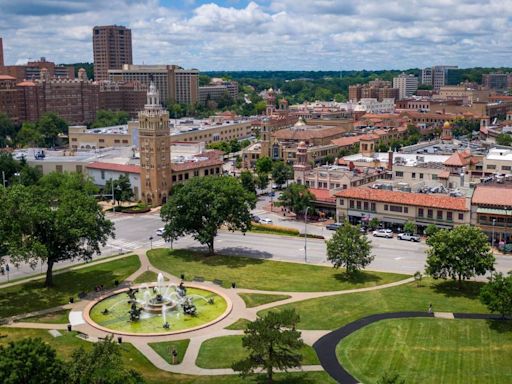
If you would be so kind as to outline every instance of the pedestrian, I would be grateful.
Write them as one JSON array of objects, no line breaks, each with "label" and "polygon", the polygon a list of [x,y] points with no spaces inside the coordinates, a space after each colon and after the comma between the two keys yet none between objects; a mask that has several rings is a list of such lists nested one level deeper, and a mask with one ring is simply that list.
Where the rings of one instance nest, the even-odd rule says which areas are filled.
[{"label": "pedestrian", "polygon": [[177,360],[178,354],[176,349],[174,348],[172,348],[172,353],[171,351],[172,357],[172,365],[177,364]]},{"label": "pedestrian", "polygon": [[431,303],[429,304],[428,313],[432,313],[432,304]]}]

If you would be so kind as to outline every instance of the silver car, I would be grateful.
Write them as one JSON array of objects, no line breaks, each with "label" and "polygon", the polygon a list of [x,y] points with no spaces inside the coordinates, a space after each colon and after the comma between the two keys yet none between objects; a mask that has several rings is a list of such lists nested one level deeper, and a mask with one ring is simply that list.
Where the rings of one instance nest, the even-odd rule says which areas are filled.
[{"label": "silver car", "polygon": [[401,233],[397,235],[397,238],[400,240],[418,242],[420,242],[420,237],[417,235],[405,233]]},{"label": "silver car", "polygon": [[373,232],[373,236],[376,237],[393,238],[393,232],[389,229],[379,229],[374,231]]}]

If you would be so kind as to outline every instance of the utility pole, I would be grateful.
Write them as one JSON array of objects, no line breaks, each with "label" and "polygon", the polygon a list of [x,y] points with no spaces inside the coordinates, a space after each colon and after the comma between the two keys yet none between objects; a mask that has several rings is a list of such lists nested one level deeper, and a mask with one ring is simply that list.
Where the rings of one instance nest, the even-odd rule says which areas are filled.
[{"label": "utility pole", "polygon": [[308,205],[305,210],[305,231],[304,236],[305,240],[304,249],[304,259],[306,264],[307,262],[307,214],[310,207]]}]

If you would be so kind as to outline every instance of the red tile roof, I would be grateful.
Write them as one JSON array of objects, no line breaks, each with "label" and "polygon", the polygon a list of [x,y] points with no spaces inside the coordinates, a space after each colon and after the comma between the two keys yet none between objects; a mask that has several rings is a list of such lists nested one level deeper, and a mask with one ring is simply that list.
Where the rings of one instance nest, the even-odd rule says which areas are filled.
[{"label": "red tile roof", "polygon": [[94,162],[87,165],[86,168],[102,170],[106,170],[120,172],[138,174],[140,174],[141,168],[137,165],[121,164],[101,162]]},{"label": "red tile roof", "polygon": [[478,185],[473,195],[472,199],[472,203],[476,205],[481,205],[502,206],[509,207],[512,211],[512,188],[509,186],[500,186]]},{"label": "red tile roof", "polygon": [[36,86],[36,84],[34,82],[30,81],[25,81],[21,82],[15,85],[22,87],[29,86]]},{"label": "red tile roof", "polygon": [[328,190],[324,189],[321,189],[309,188],[309,190],[314,196],[316,201],[330,202],[335,203],[336,199],[334,195]]},{"label": "red tile roof", "polygon": [[210,158],[206,160],[199,160],[195,161],[195,160],[186,161],[182,163],[171,163],[171,168],[172,172],[177,172],[186,171],[204,168],[214,166],[223,166],[223,161],[219,159],[215,158]]},{"label": "red tile roof", "polygon": [[324,127],[318,128],[314,127],[310,127],[303,130],[295,129],[291,128],[278,130],[272,133],[272,136],[278,139],[287,140],[307,140],[327,138],[333,136],[341,135],[345,131],[340,127]]},{"label": "red tile roof", "polygon": [[0,75],[0,80],[16,80],[16,78],[8,75]]},{"label": "red tile roof", "polygon": [[341,147],[353,145],[359,142],[360,140],[360,136],[353,136],[349,137],[344,137],[332,140],[331,142],[336,145]]},{"label": "red tile roof", "polygon": [[461,211],[467,211],[465,198],[434,195],[415,193],[363,188],[351,188],[335,193],[336,197],[350,198],[389,203],[399,204],[413,206],[429,207],[434,208],[447,209]]}]

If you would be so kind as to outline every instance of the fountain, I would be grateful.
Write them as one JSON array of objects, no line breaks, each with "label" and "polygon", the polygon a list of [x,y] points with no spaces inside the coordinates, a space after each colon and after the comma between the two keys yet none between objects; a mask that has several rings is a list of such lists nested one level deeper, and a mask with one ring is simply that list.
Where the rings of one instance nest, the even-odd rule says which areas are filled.
[{"label": "fountain", "polygon": [[189,328],[194,328],[213,321],[226,311],[227,303],[223,296],[214,292],[209,288],[185,287],[183,281],[178,285],[165,280],[164,276],[159,272],[156,282],[133,287],[116,293],[94,304],[90,309],[89,315],[92,321],[101,327],[117,332],[138,333],[150,333],[173,332]]}]

